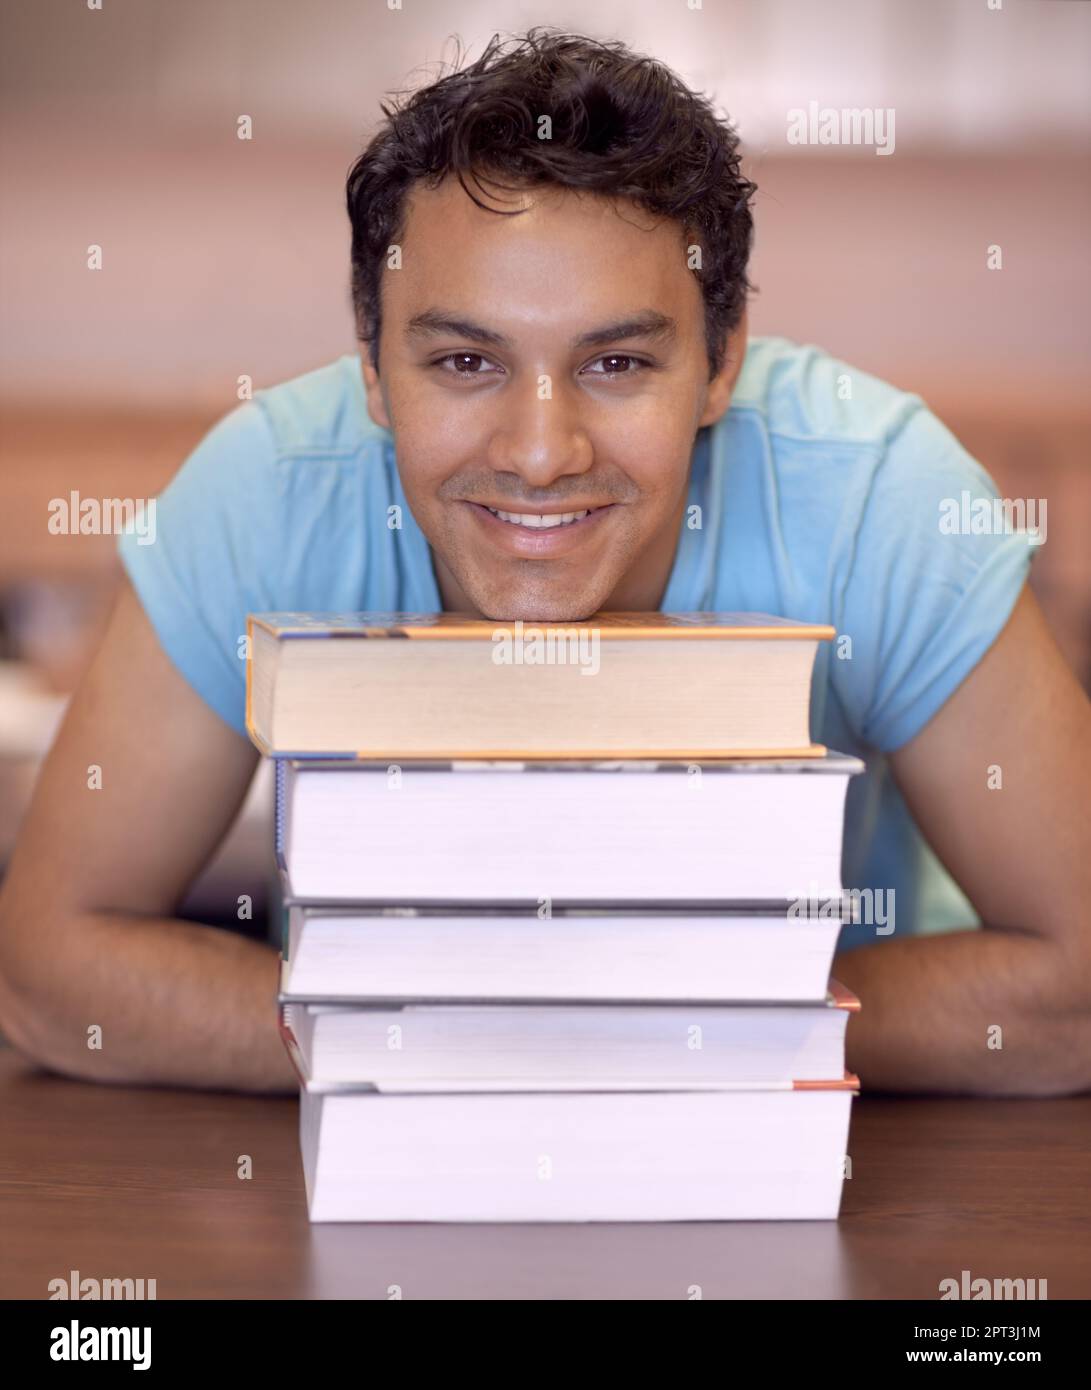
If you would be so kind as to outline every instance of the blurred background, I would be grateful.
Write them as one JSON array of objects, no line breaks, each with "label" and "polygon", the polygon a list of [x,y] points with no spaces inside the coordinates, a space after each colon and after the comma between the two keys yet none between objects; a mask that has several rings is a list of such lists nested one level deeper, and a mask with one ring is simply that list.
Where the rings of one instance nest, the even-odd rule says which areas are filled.
[{"label": "blurred background", "polygon": [[[342,204],[345,173],[377,122],[384,93],[428,80],[454,52],[454,35],[475,58],[490,35],[544,24],[623,41],[666,62],[739,125],[758,194],[752,330],[816,343],[861,368],[921,394],[992,474],[1003,496],[1048,500],[1048,541],[1036,560],[1032,580],[1062,648],[1084,684],[1091,684],[1091,498],[1088,273],[1091,5],[1054,0],[780,0],[658,0],[592,0],[578,5],[374,0],[186,0],[185,5],[132,0],[1,0],[0,110],[0,867],[7,858],[42,755],[102,628],[119,575],[112,536],[52,535],[46,528],[51,497],[146,498],[160,490],[208,428],[235,405],[239,376],[265,387],[356,350],[348,294],[348,226]],[[209,921],[235,921],[237,894],[255,893],[255,931],[263,932],[261,893],[268,867],[268,785],[256,783],[245,811],[183,910]],[[788,110],[818,106],[894,108],[896,151],[788,143]],[[87,269],[90,245],[102,246],[102,270]],[[1001,247],[1002,270],[987,269],[988,247]],[[253,139],[236,138],[241,115],[251,118]]]}]

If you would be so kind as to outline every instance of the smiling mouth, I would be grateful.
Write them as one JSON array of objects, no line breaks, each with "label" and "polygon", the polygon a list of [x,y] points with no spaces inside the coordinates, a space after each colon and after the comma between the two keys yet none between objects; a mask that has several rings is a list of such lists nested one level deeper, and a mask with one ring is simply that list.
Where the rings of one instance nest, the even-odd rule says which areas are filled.
[{"label": "smiling mouth", "polygon": [[502,509],[485,506],[485,510],[489,511],[493,516],[506,523],[531,529],[553,529],[571,525],[584,519],[601,508],[591,508],[550,514],[509,512]]}]

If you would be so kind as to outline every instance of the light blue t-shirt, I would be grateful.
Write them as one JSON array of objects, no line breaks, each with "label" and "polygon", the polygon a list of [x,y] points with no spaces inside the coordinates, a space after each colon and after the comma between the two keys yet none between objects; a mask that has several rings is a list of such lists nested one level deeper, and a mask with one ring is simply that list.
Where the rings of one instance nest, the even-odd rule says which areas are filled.
[{"label": "light blue t-shirt", "polygon": [[[884,755],[913,739],[978,662],[1005,625],[1026,577],[1035,545],[1025,534],[951,534],[940,525],[943,506],[997,496],[994,483],[920,400],[807,346],[769,337],[751,341],[730,408],[719,422],[698,432],[690,480],[688,523],[683,523],[663,610],[759,611],[835,626],[838,641],[820,644],[811,707],[812,737],[830,747],[866,758],[868,772],[852,780],[847,810],[843,875],[847,887],[894,890],[895,935],[973,925],[978,919],[925,845],[891,777]],[[119,539],[120,556],[167,654],[189,683],[227,723],[244,736],[245,664],[239,649],[249,611],[437,611],[442,605],[427,543],[406,502],[396,466],[393,436],[369,420],[358,355],[350,356],[256,395],[213,427],[157,500],[154,544],[128,533]],[[841,947],[879,940],[873,925],[844,928]],[[401,507],[401,529],[388,526],[391,506]]]}]

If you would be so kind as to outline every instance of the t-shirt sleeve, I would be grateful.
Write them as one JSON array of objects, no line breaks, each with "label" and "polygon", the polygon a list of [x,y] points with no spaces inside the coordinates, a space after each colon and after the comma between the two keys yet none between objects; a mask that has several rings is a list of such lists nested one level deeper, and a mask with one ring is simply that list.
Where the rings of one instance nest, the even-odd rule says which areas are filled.
[{"label": "t-shirt sleeve", "polygon": [[[1038,543],[1035,532],[1014,530],[991,503],[999,496],[992,478],[924,406],[913,412],[891,440],[871,476],[846,570],[838,631],[853,640],[849,659],[831,661],[831,679],[862,741],[884,753],[900,748],[921,730],[969,674],[1002,631],[1026,580]],[[1038,520],[1036,510],[1027,516],[1028,529]]]},{"label": "t-shirt sleeve", "polygon": [[248,612],[273,610],[272,575],[279,551],[280,510],[275,441],[261,407],[249,402],[232,411],[206,435],[155,501],[154,524],[119,536],[118,554],[165,652],[189,684],[226,723],[245,735],[245,632]]}]

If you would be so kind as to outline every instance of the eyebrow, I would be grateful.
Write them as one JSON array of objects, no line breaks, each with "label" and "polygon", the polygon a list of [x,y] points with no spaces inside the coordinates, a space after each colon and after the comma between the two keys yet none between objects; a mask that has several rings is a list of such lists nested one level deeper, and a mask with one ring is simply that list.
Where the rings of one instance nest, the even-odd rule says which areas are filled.
[{"label": "eyebrow", "polygon": [[[575,349],[598,346],[621,340],[635,338],[669,341],[676,336],[677,326],[675,319],[649,308],[626,318],[602,325],[579,335],[570,342]],[[406,337],[448,334],[501,348],[511,348],[513,344],[509,338],[470,319],[439,309],[430,309],[413,316],[406,327]]]}]

